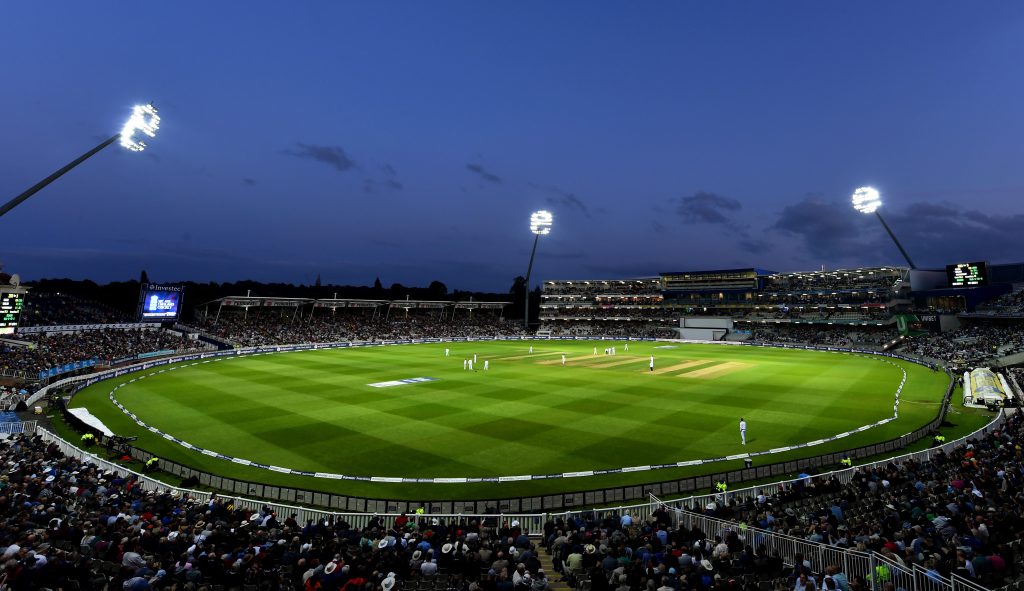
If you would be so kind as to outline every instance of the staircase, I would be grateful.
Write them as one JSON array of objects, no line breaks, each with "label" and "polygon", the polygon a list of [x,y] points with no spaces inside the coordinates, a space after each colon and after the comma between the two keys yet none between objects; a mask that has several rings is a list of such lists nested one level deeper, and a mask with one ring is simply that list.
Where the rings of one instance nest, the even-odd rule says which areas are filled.
[{"label": "staircase", "polygon": [[554,570],[552,557],[546,549],[537,547],[537,556],[548,579],[549,585],[551,591],[572,591],[572,589],[566,582],[561,580],[561,575]]}]

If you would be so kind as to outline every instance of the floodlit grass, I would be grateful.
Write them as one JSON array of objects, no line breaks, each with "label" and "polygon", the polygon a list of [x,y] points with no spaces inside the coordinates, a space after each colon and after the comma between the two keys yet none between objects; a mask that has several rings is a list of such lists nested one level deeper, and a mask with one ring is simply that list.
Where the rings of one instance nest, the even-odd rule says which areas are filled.
[{"label": "floodlit grass", "polygon": [[[191,365],[145,378],[117,391],[116,398],[144,421],[196,446],[261,463],[306,471],[393,477],[486,477],[560,473],[668,463],[770,449],[822,438],[891,416],[894,392],[905,370],[908,376],[897,421],[832,443],[757,459],[760,465],[896,438],[934,418],[947,382],[946,375],[909,363],[846,354],[763,348],[684,344],[666,350],[663,343],[615,343],[618,356],[592,355],[613,342],[533,342],[534,354],[528,354],[529,342],[477,342],[308,351],[237,358]],[[85,406],[117,433],[139,436],[138,446],[195,468],[235,478],[353,495],[410,499],[495,498],[537,495],[659,481],[736,469],[740,460],[693,467],[568,479],[474,484],[388,484],[319,479],[277,473],[227,462],[182,448],[137,426],[107,400],[107,392],[124,378],[94,385],[77,395],[72,406]],[[376,389],[367,384],[420,377],[436,380]],[[740,446],[738,424],[741,415],[748,421],[748,446]],[[474,371],[463,371],[463,358],[479,357]],[[648,371],[649,355],[656,355],[655,372]]]}]

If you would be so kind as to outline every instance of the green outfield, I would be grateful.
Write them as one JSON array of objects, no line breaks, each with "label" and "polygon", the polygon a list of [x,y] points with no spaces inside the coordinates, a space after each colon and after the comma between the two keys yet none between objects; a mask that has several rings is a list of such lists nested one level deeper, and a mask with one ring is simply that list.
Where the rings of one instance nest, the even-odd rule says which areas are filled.
[{"label": "green outfield", "polygon": [[[757,459],[759,465],[897,438],[935,418],[948,381],[946,375],[911,363],[849,354],[766,348],[634,342],[626,352],[623,342],[539,341],[532,343],[511,341],[434,344],[322,350],[252,356],[180,365],[175,370],[153,375],[117,390],[116,398],[146,423],[194,445],[223,454],[290,469],[362,476],[435,478],[490,477],[587,471],[667,463],[765,450],[820,439],[892,416],[893,396],[906,370],[899,420],[835,442]],[[739,461],[652,471],[550,480],[463,484],[401,484],[322,479],[274,472],[216,459],[184,448],[138,426],[107,399],[108,392],[125,377],[88,387],[75,397],[72,407],[85,406],[116,433],[139,436],[137,446],[187,465],[234,478],[352,495],[411,499],[490,498],[534,495],[659,481],[737,468]],[[748,445],[740,445],[739,417],[748,421]],[[478,356],[474,371],[463,370],[463,360]],[[604,355],[604,347],[616,346],[616,356]],[[419,383],[400,383],[413,378],[432,378]],[[650,355],[655,355],[655,371],[649,370]],[[381,388],[369,384],[400,382]]]}]

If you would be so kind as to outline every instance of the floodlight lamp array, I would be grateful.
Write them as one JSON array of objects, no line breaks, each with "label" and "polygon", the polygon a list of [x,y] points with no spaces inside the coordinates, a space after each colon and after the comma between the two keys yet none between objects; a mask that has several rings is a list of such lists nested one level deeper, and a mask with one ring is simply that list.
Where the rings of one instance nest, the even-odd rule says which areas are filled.
[{"label": "floodlight lamp array", "polygon": [[122,147],[132,151],[141,152],[147,147],[144,141],[135,139],[136,132],[140,132],[146,136],[153,138],[159,128],[160,120],[157,110],[151,103],[146,105],[136,105],[131,116],[122,129],[120,136],[120,143]]},{"label": "floodlight lamp array", "polygon": [[550,233],[553,221],[553,217],[551,213],[544,210],[533,212],[530,219],[530,229],[533,234],[538,235],[546,235]]},{"label": "floodlight lamp array", "polygon": [[882,204],[879,192],[875,189],[871,187],[862,187],[857,189],[852,196],[852,205],[856,211],[866,214],[874,213]]}]

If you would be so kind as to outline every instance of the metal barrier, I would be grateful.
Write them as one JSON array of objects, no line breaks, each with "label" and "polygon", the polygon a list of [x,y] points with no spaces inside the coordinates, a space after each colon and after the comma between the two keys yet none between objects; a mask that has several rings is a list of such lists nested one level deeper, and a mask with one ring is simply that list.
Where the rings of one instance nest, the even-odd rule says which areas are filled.
[{"label": "metal barrier", "polygon": [[[771,495],[787,486],[785,481],[727,492],[663,501],[651,495],[651,502],[613,508],[553,513],[430,513],[430,517],[448,520],[494,520],[495,524],[517,520],[527,533],[541,532],[546,521],[554,517],[573,518],[592,514],[599,518],[629,514],[640,520],[646,519],[658,506],[673,509],[675,524],[690,528],[697,526],[708,535],[725,537],[734,530],[752,547],[766,546],[769,555],[779,554],[788,565],[794,562],[798,554],[810,562],[812,570],[820,572],[828,565],[837,565],[849,576],[863,576],[873,591],[881,591],[885,583],[892,582],[897,591],[986,591],[983,587],[955,575],[950,580],[917,566],[908,567],[889,561],[877,554],[846,550],[824,544],[750,527],[692,512],[694,507],[702,507],[711,502],[721,503],[755,497],[760,494]],[[325,519],[346,521],[354,527],[365,527],[375,517],[387,519],[397,517],[399,513],[334,512],[170,486],[84,451],[43,428],[36,428],[35,432],[45,440],[55,443],[65,455],[94,463],[100,468],[135,475],[144,490],[166,491],[175,490],[186,496],[205,501],[213,495],[232,502],[237,506],[254,511],[269,508],[283,515],[295,515],[300,522]],[[841,482],[848,482],[856,470],[880,466],[893,461],[927,461],[940,450],[945,453],[969,440],[985,435],[1001,427],[1007,415],[1002,410],[995,419],[984,427],[964,437],[937,447],[855,467],[816,475],[810,478],[836,478]]]},{"label": "metal barrier", "polygon": [[36,428],[37,422],[35,421],[20,421],[18,422],[12,422],[0,423],[0,437],[2,437],[14,434],[27,433],[34,433]]},{"label": "metal barrier", "polygon": [[[64,455],[96,464],[103,471],[112,471],[135,476],[144,491],[177,491],[184,496],[207,502],[213,495],[222,500],[229,500],[237,507],[258,511],[267,507],[281,515],[296,515],[296,520],[301,523],[326,519],[335,521],[344,520],[354,527],[366,527],[374,517],[395,519],[401,513],[373,513],[335,512],[216,493],[172,486],[109,461],[78,448],[55,434],[43,428],[39,428],[35,431],[46,441],[55,443]],[[541,514],[498,513],[491,514],[429,513],[430,518],[463,521],[473,519],[494,520],[498,523],[518,521],[523,530],[530,533],[542,531],[547,515]]]}]

